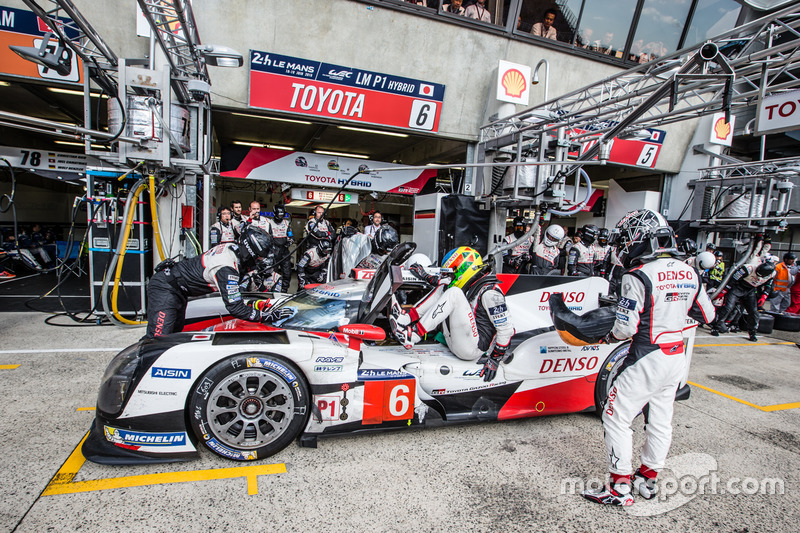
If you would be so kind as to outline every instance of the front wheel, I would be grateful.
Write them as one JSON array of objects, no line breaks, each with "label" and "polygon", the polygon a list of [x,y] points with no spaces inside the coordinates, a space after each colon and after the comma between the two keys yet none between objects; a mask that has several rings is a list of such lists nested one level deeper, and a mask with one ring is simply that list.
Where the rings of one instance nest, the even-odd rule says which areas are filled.
[{"label": "front wheel", "polygon": [[302,431],[310,411],[310,391],[305,379],[295,365],[277,356],[268,354],[241,354],[217,363],[203,377],[195,388],[189,403],[189,414],[190,424],[197,438],[214,453],[229,459],[247,461],[265,458],[282,450]]},{"label": "front wheel", "polygon": [[595,405],[597,414],[601,416],[607,398],[612,386],[614,380],[618,374],[629,351],[630,347],[630,340],[613,349],[603,364],[598,375],[595,387]]}]

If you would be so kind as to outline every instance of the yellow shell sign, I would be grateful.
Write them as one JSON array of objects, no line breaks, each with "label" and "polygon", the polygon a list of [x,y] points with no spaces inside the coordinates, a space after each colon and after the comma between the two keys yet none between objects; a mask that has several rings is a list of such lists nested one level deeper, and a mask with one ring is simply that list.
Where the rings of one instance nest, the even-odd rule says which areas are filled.
[{"label": "yellow shell sign", "polygon": [[513,69],[506,71],[502,78],[501,84],[505,90],[507,96],[519,98],[525,90],[527,86],[527,81],[520,71],[516,69]]}]

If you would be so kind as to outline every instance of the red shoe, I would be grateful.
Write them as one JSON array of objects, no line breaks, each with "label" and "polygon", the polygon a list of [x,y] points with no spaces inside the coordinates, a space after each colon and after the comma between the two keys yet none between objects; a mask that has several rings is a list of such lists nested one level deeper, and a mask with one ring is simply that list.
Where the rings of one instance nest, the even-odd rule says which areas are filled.
[{"label": "red shoe", "polygon": [[14,278],[17,276],[16,275],[7,271],[3,270],[4,271],[0,272],[0,279],[9,279]]}]

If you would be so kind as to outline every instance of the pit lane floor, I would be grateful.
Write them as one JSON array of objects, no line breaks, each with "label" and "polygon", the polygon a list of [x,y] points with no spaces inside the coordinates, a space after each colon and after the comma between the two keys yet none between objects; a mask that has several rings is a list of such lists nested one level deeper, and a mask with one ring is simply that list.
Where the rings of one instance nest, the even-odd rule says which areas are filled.
[{"label": "pit lane floor", "polygon": [[[800,518],[798,471],[800,448],[800,403],[797,334],[760,335],[756,344],[735,333],[712,338],[706,330],[699,330],[690,379],[695,385],[690,400],[676,404],[673,447],[660,484],[663,497],[649,502],[640,499],[626,510],[595,505],[577,495],[584,484],[601,481],[606,474],[600,420],[586,413],[488,424],[321,439],[316,450],[292,445],[277,455],[255,464],[234,463],[206,453],[198,461],[165,465],[110,467],[87,462],[75,451],[91,423],[97,388],[106,365],[116,351],[142,336],[142,329],[54,327],[43,324],[44,314],[4,312],[0,367],[0,435],[0,531],[177,531],[257,529],[321,531],[340,529],[387,531],[599,531],[646,530],[675,531],[792,531]],[[642,446],[642,418],[635,421],[635,446]]]}]

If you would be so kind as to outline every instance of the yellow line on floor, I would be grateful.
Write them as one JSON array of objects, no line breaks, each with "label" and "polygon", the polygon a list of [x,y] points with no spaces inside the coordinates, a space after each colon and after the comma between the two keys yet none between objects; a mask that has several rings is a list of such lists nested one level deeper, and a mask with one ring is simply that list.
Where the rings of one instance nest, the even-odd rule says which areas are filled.
[{"label": "yellow line on floor", "polygon": [[44,490],[42,495],[47,496],[142,486],[172,483],[226,479],[245,477],[247,482],[248,495],[258,495],[257,476],[264,475],[286,473],[286,467],[284,463],[265,465],[175,472],[81,481],[73,481],[85,461],[80,449],[88,436],[88,432],[58,472]]},{"label": "yellow line on floor", "polygon": [[791,409],[800,408],[800,402],[789,403],[766,406],[760,406],[713,389],[693,382],[687,382],[688,384],[721,396],[764,412],[771,412]]},{"label": "yellow line on floor", "polygon": [[82,407],[75,410],[80,411],[95,411],[96,409],[96,407]]},{"label": "yellow line on floor", "polygon": [[779,345],[794,345],[797,343],[791,342],[779,342],[769,343],[750,342],[746,343],[730,343],[708,344],[694,344],[695,347],[709,347],[732,346],[756,346]]},{"label": "yellow line on floor", "polygon": [[10,364],[8,365],[0,365],[0,370],[10,370],[18,368],[18,367],[22,365],[18,364],[15,364],[15,365]]}]

